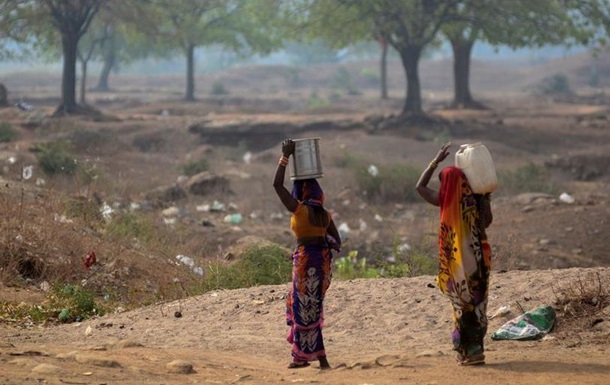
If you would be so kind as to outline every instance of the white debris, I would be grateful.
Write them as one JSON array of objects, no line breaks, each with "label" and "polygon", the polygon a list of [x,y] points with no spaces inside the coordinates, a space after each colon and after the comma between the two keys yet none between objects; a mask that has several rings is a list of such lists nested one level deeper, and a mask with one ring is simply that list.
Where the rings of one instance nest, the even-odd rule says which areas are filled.
[{"label": "white debris", "polygon": [[575,202],[575,200],[572,196],[567,193],[563,192],[565,193],[560,194],[559,198],[562,202],[566,203],[571,204]]},{"label": "white debris", "polygon": [[195,263],[193,259],[192,258],[185,255],[179,255],[175,257],[178,261],[187,266],[193,268],[195,265]]},{"label": "white debris", "polygon": [[249,151],[243,155],[243,160],[245,164],[250,164],[252,159],[252,153]]},{"label": "white debris", "polygon": [[342,222],[337,229],[339,233],[341,240],[344,241],[348,238],[348,235],[350,231],[350,229],[346,222]]},{"label": "white debris", "polygon": [[379,171],[377,167],[374,165],[370,165],[367,170],[367,171],[371,176],[376,177],[379,175]]},{"label": "white debris", "polygon": [[397,250],[401,252],[405,252],[411,250],[411,246],[407,243],[403,243],[397,247]]},{"label": "white debris", "polygon": [[46,183],[45,179],[41,178],[37,178],[35,183],[37,187],[42,187],[46,185]]},{"label": "white debris", "polygon": [[503,315],[509,314],[511,310],[510,305],[504,305],[506,306],[502,306],[495,311],[492,315],[488,317],[488,319],[492,319]]},{"label": "white debris", "polygon": [[24,180],[28,180],[32,177],[33,173],[33,167],[34,166],[31,165],[23,167],[22,172],[22,179]]},{"label": "white debris", "polygon": [[162,215],[165,217],[177,217],[180,211],[178,207],[174,206],[172,206],[162,211]]},{"label": "white debris", "polygon": [[114,211],[115,210],[111,207],[105,202],[102,205],[101,209],[100,207],[100,212],[105,220],[110,220]]},{"label": "white debris", "polygon": [[91,336],[93,331],[91,326],[90,325],[86,328],[85,333],[86,336]]},{"label": "white debris", "polygon": [[201,212],[209,212],[210,210],[210,205],[208,204],[202,204],[204,205],[199,205],[196,207],[196,211]]},{"label": "white debris", "polygon": [[382,222],[383,220],[383,219],[379,214],[375,214],[374,219],[378,222]]},{"label": "white debris", "polygon": [[362,232],[366,231],[368,226],[364,220],[360,218],[359,221],[359,230]]}]

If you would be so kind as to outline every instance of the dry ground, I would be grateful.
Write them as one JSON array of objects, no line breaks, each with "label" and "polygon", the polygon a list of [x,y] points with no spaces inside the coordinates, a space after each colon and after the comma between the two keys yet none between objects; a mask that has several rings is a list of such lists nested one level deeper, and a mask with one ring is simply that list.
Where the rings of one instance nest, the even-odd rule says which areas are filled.
[{"label": "dry ground", "polygon": [[[90,94],[90,101],[121,120],[97,122],[78,118],[52,119],[30,127],[21,126],[31,115],[12,108],[0,110],[0,120],[11,122],[21,133],[20,141],[1,145],[2,175],[2,208],[6,223],[24,218],[31,219],[31,231],[49,258],[70,256],[76,261],[93,246],[106,284],[146,291],[166,289],[178,268],[165,262],[179,253],[193,256],[199,264],[222,257],[241,237],[254,234],[290,247],[292,240],[285,215],[270,187],[281,140],[292,132],[279,132],[274,143],[252,149],[239,140],[227,146],[212,145],[187,131],[190,125],[204,120],[219,124],[250,124],[258,121],[296,123],[317,120],[362,122],[366,115],[395,113],[400,107],[401,86],[394,87],[391,101],[377,102],[374,88],[359,96],[345,96],[325,107],[311,108],[306,105],[314,90],[324,96],[335,92],[317,88],[334,69],[314,70],[319,84],[281,93],[281,74],[225,97],[204,97],[197,103],[178,103],[180,88],[173,79],[123,78],[113,94]],[[282,321],[284,286],[217,292],[60,327],[20,328],[0,323],[0,384],[146,384],[225,383],[432,384],[474,376],[474,382],[536,384],[542,383],[603,384],[610,382],[608,354],[608,308],[597,317],[602,321],[560,324],[550,339],[534,342],[488,342],[488,365],[483,368],[457,368],[449,347],[449,307],[437,290],[427,287],[431,276],[406,279],[334,282],[328,295],[326,336],[333,372],[319,373],[315,368],[287,371],[288,352]],[[591,268],[608,278],[610,255],[606,240],[610,230],[609,162],[610,112],[605,104],[558,103],[517,93],[528,82],[542,78],[545,69],[504,68],[505,77],[499,78],[491,67],[483,66],[473,82],[492,109],[485,111],[449,111],[438,108],[450,87],[432,82],[442,78],[424,74],[435,95],[425,95],[430,112],[449,121],[441,127],[414,127],[371,134],[364,126],[346,130],[318,128],[299,135],[321,137],[325,176],[322,182],[338,223],[346,222],[352,230],[344,248],[383,253],[396,241],[434,250],[437,211],[423,203],[367,201],[339,161],[348,153],[376,165],[407,164],[422,169],[446,139],[458,144],[482,140],[490,150],[499,172],[526,164],[547,165],[561,190],[549,195],[497,192],[493,198],[494,222],[489,231],[495,257],[490,311],[509,303],[517,315],[516,300],[527,309],[557,300],[557,286],[577,280],[590,270],[564,268]],[[176,183],[182,163],[205,156],[212,171],[229,179],[232,193],[191,196],[175,204],[187,213],[179,226],[166,232],[169,246],[159,244],[159,255],[142,255],[134,248],[106,242],[80,224],[51,221],[63,197],[96,193],[105,201],[126,205],[140,201],[151,188]],[[34,178],[45,177],[36,169],[33,181],[24,183],[19,178],[21,166],[36,163],[29,149],[34,143],[66,137],[76,144],[79,160],[99,168],[102,178],[90,188],[61,179],[49,179],[45,187],[33,187]],[[21,75],[5,81],[14,94],[24,96],[48,114],[56,103],[57,79],[35,86]],[[0,300],[35,303],[45,296],[36,280],[0,289]],[[195,207],[215,200],[236,204],[245,219],[238,227],[223,223],[224,213],[201,213]],[[196,371],[191,374],[169,374],[165,365],[175,360],[187,360]],[[584,78],[577,59],[552,66],[569,72],[571,79]],[[241,80],[258,77],[242,74],[224,74],[227,84],[237,86]],[[96,278],[75,265],[72,272],[76,280]],[[559,192],[567,192],[576,200],[571,204],[558,200]],[[490,331],[500,326],[507,319],[493,319]],[[19,160],[14,168],[6,164],[11,155]],[[253,160],[247,165],[242,158],[250,150]],[[203,219],[212,222],[216,227],[201,227]],[[19,209],[24,190],[26,206]],[[89,325],[93,334],[84,336]]]}]

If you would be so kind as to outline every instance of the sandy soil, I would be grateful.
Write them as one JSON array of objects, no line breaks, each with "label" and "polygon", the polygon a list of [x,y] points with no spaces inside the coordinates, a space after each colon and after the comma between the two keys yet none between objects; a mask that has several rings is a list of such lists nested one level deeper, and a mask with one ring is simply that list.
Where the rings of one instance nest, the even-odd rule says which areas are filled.
[{"label": "sandy soil", "polygon": [[[487,341],[487,364],[483,367],[460,367],[455,363],[449,337],[451,327],[448,303],[433,285],[433,277],[423,276],[414,278],[333,282],[327,296],[325,339],[333,371],[321,372],[314,366],[292,371],[285,368],[290,359],[289,346],[284,339],[286,329],[283,324],[284,296],[288,286],[266,286],[239,290],[214,292],[180,301],[158,305],[59,327],[35,329],[1,329],[0,372],[1,384],[178,384],[233,383],[256,384],[290,383],[357,384],[437,384],[467,379],[472,383],[509,384],[607,384],[610,380],[610,309],[606,308],[595,327],[575,328],[561,317],[553,333],[538,341]],[[556,301],[561,291],[594,274],[610,279],[610,268],[584,269],[574,268],[554,271],[516,271],[492,274],[489,314],[501,306],[510,305],[512,313],[490,320],[489,333],[493,332],[506,321],[520,313],[517,303],[527,310]],[[181,370],[191,373],[175,373]]]}]

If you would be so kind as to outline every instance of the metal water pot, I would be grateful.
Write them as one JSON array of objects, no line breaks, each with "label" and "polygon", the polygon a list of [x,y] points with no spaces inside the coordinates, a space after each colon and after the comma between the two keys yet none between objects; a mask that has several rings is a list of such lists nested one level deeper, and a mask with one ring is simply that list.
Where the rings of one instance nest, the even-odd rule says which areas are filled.
[{"label": "metal water pot", "polygon": [[295,149],[292,162],[291,163],[291,180],[296,180],[318,178],[323,177],[322,167],[320,153],[320,145],[319,147],[320,138],[314,138],[294,139]]}]

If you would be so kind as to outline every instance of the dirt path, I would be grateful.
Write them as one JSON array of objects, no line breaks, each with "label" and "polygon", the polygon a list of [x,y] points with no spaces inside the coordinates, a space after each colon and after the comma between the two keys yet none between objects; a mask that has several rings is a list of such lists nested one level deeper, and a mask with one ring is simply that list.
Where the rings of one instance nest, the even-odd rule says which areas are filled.
[{"label": "dirt path", "polygon": [[[607,307],[595,326],[574,331],[561,324],[545,340],[525,342],[487,340],[487,365],[483,367],[460,367],[455,364],[449,338],[451,326],[448,303],[435,288],[429,287],[434,278],[426,276],[406,279],[333,282],[327,298],[325,336],[329,358],[335,369],[322,373],[313,366],[304,369],[288,370],[289,346],[283,339],[286,330],[282,323],[285,286],[269,286],[212,293],[180,301],[107,316],[81,323],[48,328],[19,329],[0,327],[0,384],[231,384],[317,383],[326,384],[439,384],[472,377],[471,383],[504,384],[606,384],[610,382],[610,315]],[[511,272],[494,275],[490,300],[490,313],[502,305],[511,305],[512,314],[490,320],[490,333],[517,314],[516,301],[527,309],[555,302],[557,290],[570,286],[569,282],[588,279],[590,272],[610,279],[610,268]]]}]

